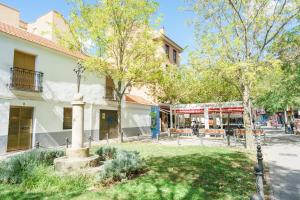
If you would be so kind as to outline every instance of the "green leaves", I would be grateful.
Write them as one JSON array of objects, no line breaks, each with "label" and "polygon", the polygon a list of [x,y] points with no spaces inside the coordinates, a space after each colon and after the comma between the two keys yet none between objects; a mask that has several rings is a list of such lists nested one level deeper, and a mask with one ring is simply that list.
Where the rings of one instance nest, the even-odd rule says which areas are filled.
[{"label": "green leaves", "polygon": [[[296,41],[291,40],[290,34],[287,34],[291,30],[296,30],[299,25],[298,17],[299,17],[300,5],[298,0],[286,1],[266,1],[262,0],[254,1],[224,1],[214,0],[210,1],[202,0],[188,0],[188,9],[192,10],[198,17],[194,21],[197,49],[193,52],[190,63],[201,73],[202,78],[208,80],[209,84],[205,83],[207,89],[204,95],[211,96],[215,96],[221,100],[237,98],[236,92],[240,93],[246,106],[250,107],[250,98],[254,100],[261,105],[267,108],[270,103],[270,110],[273,110],[285,107],[288,101],[290,102],[294,94],[298,93],[290,83],[297,79],[295,75],[296,64],[294,60],[298,51],[294,48],[292,51],[291,45],[296,48]],[[293,73],[287,73],[287,69],[292,69]],[[210,91],[219,91],[224,91],[217,94]],[[274,44],[278,40],[282,41],[274,46]],[[285,40],[280,38],[286,34]],[[292,93],[284,94],[288,91],[293,91]],[[276,49],[277,53],[274,53],[272,49]],[[280,90],[284,93],[277,94]],[[232,93],[229,91],[236,91]]]},{"label": "green leaves", "polygon": [[269,82],[272,81],[268,88],[263,89],[257,99],[257,104],[265,108],[272,113],[277,111],[286,109],[288,107],[298,107],[300,104],[299,100],[300,88],[300,47],[300,34],[299,29],[297,26],[296,28],[283,35],[273,44],[272,49],[272,53],[280,59],[281,61],[280,69],[271,71],[273,76],[269,76]]},{"label": "green leaves", "polygon": [[61,41],[69,48],[76,50],[80,50],[90,55],[84,62],[86,68],[100,75],[110,76],[115,81],[115,85],[121,85],[122,87],[116,88],[118,94],[122,94],[126,86],[135,83],[143,83],[148,80],[155,71],[161,66],[163,59],[156,54],[161,45],[159,41],[154,40],[155,36],[151,26],[151,21],[158,5],[154,0],[101,0],[93,4],[89,4],[82,0],[73,0],[74,6],[68,22],[71,31],[61,37]]}]

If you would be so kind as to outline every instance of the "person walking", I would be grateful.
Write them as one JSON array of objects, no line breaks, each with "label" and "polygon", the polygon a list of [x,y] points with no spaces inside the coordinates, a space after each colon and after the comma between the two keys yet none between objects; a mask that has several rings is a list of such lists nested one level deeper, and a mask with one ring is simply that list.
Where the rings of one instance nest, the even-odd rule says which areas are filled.
[{"label": "person walking", "polygon": [[291,134],[294,134],[294,128],[295,124],[294,126],[294,120],[291,120],[290,123]]},{"label": "person walking", "polygon": [[198,126],[198,125],[195,120],[192,121],[192,125],[191,128],[192,126],[193,135],[197,135],[198,136],[199,135]]}]

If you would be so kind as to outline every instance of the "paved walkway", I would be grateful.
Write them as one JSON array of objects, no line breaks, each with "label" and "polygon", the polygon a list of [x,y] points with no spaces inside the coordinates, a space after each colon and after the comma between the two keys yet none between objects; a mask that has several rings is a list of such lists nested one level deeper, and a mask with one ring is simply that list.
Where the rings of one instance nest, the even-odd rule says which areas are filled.
[{"label": "paved walkway", "polygon": [[267,145],[263,147],[264,159],[268,161],[270,169],[271,187],[273,195],[273,200],[300,200],[300,136],[283,134],[285,133],[281,130],[273,130],[268,131],[267,141]]}]

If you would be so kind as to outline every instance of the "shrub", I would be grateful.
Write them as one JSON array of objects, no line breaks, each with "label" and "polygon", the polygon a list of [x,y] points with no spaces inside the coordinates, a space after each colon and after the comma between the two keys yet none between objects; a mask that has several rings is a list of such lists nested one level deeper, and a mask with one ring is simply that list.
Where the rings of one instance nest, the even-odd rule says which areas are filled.
[{"label": "shrub", "polygon": [[99,155],[99,159],[102,161],[113,159],[115,159],[117,154],[117,148],[109,146],[103,146],[105,147],[100,147],[96,152],[97,155]]},{"label": "shrub", "polygon": [[63,192],[65,196],[66,194],[67,193],[79,193],[85,190],[86,190],[86,188],[90,186],[89,179],[89,177],[78,174],[64,175],[63,177],[59,174],[55,173],[53,167],[49,166],[40,165],[33,168],[33,172],[31,176],[27,178],[22,182],[20,186],[27,189],[31,191],[38,192],[48,191],[52,193],[57,192]]},{"label": "shrub", "polygon": [[59,150],[49,150],[39,149],[36,149],[20,154],[11,157],[1,163],[0,164],[0,182],[10,183],[14,184],[23,182],[26,178],[30,177],[33,173],[33,169],[37,166],[42,165],[48,166],[53,165],[54,159],[60,157],[64,155],[64,152]]},{"label": "shrub", "polygon": [[119,181],[125,179],[129,179],[138,174],[142,172],[145,167],[145,164],[143,160],[140,156],[138,152],[121,150],[117,150],[116,157],[115,159],[106,161],[104,163],[103,169],[100,174],[100,177],[99,177],[102,182],[109,181]]}]

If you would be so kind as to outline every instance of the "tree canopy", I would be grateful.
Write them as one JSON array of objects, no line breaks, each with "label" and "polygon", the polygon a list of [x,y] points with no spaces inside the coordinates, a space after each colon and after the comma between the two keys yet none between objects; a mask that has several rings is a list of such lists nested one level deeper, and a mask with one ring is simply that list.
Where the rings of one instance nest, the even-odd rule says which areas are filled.
[{"label": "tree canopy", "polygon": [[116,99],[118,103],[118,130],[121,142],[123,139],[121,120],[121,106],[124,95],[129,87],[135,84],[140,84],[151,80],[159,70],[165,57],[159,54],[160,42],[156,38],[158,37],[153,30],[152,25],[156,23],[153,15],[159,5],[153,0],[100,0],[93,3],[88,3],[83,0],[73,0],[74,6],[68,22],[71,31],[61,34],[61,43],[71,49],[78,50],[89,55],[85,60],[81,61],[86,68],[91,71],[100,76],[106,76],[110,78],[114,81],[114,91]]},{"label": "tree canopy", "polygon": [[[203,0],[187,0],[189,10],[193,11],[198,16],[194,21],[196,30],[195,34],[198,47],[194,53],[191,63],[194,65],[200,65],[204,63],[210,68],[218,69],[223,79],[237,88],[242,93],[242,97],[244,110],[244,121],[245,127],[248,131],[253,128],[251,111],[252,99],[256,96],[253,94],[260,78],[268,76],[273,71],[277,71],[280,66],[280,61],[269,53],[271,46],[280,36],[299,24],[297,18],[299,14],[300,6],[299,1],[295,0],[269,0],[247,1],[240,0],[234,1],[230,0],[226,1],[214,0],[209,1]],[[248,137],[247,146],[252,147],[254,143],[250,141],[252,137]]]}]

